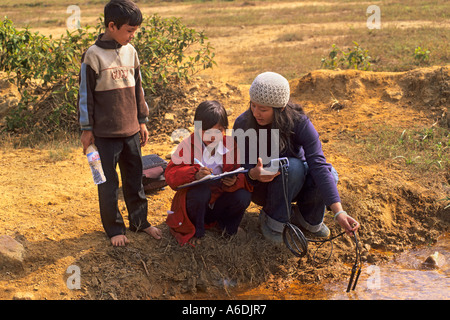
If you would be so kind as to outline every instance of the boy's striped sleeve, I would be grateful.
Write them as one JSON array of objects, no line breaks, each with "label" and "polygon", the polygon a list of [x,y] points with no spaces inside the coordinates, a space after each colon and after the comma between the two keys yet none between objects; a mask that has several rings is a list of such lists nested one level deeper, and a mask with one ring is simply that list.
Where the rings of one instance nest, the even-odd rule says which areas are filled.
[{"label": "boy's striped sleeve", "polygon": [[94,91],[96,78],[95,71],[87,64],[83,62],[81,65],[79,87],[79,98],[78,102],[79,114],[79,122],[82,130],[93,130],[94,96]]}]

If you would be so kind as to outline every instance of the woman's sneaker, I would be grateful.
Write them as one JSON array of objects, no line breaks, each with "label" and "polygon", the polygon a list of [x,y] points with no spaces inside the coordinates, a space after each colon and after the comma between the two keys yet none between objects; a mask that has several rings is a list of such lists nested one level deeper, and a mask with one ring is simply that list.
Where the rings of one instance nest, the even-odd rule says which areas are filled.
[{"label": "woman's sneaker", "polygon": [[299,227],[304,234],[307,238],[309,237],[319,239],[324,239],[329,237],[331,232],[330,231],[328,227],[323,223],[322,222],[321,228],[316,232],[311,232],[300,226]]},{"label": "woman's sneaker", "polygon": [[310,231],[304,226],[302,222],[303,218],[299,216],[302,214],[299,211],[297,206],[293,204],[292,209],[291,223],[299,227],[306,237],[320,239],[328,238],[329,237],[331,233],[328,227],[322,222],[319,230],[315,232]]},{"label": "woman's sneaker", "polygon": [[268,225],[267,216],[263,210],[262,209],[259,216],[260,228],[261,226],[261,231],[266,240],[267,240],[275,244],[282,244],[283,242],[282,233],[274,230]]}]

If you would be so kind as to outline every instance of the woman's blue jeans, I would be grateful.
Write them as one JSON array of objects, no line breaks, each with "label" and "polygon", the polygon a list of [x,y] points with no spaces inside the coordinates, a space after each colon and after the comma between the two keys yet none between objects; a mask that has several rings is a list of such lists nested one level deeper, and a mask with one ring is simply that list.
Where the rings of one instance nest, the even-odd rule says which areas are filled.
[{"label": "woman's blue jeans", "polygon": [[[256,186],[252,194],[252,201],[258,205],[262,206],[264,212],[269,218],[267,222],[268,226],[275,231],[282,232],[284,225],[291,217],[291,222],[298,222],[303,227],[312,232],[317,232],[320,228],[324,217],[325,209],[325,203],[319,191],[312,178],[308,173],[308,167],[307,163],[297,158],[289,157],[288,179],[288,203],[296,202],[300,215],[296,216],[291,216],[291,205],[287,209],[284,194],[283,183],[281,174],[268,183],[261,183]],[[337,183],[337,171],[332,167],[332,173]]]}]

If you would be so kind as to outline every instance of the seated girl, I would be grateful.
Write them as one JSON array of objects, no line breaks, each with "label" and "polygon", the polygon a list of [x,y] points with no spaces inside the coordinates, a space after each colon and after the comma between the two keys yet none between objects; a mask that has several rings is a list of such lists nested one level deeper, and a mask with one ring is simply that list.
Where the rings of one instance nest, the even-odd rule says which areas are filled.
[{"label": "seated girl", "polygon": [[213,225],[217,227],[228,235],[236,234],[244,213],[250,203],[252,187],[243,173],[217,180],[198,184],[184,188],[179,187],[203,178],[208,175],[232,171],[240,167],[238,163],[238,151],[232,137],[225,135],[225,131],[228,127],[228,118],[224,108],[218,101],[204,101],[197,108],[194,116],[195,128],[194,133],[182,141],[173,155],[165,171],[166,182],[172,189],[177,191],[173,199],[171,208],[166,221],[172,233],[182,246],[193,238],[200,239],[205,235],[205,228]]}]

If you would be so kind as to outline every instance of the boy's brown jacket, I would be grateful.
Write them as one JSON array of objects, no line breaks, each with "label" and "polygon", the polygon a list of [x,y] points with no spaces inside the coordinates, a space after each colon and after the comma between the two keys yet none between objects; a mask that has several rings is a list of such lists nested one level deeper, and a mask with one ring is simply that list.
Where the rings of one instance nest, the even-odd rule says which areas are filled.
[{"label": "boy's brown jacket", "polygon": [[115,41],[101,41],[102,33],[95,43],[83,54],[80,75],[79,106],[79,119],[82,130],[93,130],[94,136],[111,138],[120,137],[127,137],[139,132],[139,124],[147,122],[149,112],[142,87],[138,54],[131,44],[123,46]]}]

